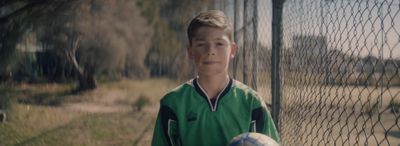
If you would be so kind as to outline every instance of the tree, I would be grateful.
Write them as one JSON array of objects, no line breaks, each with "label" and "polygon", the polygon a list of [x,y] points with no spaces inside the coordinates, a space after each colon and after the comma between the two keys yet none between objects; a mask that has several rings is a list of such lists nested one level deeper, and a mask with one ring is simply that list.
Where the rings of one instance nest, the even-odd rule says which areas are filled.
[{"label": "tree", "polygon": [[14,57],[16,44],[21,40],[22,35],[28,28],[22,19],[26,16],[26,11],[28,11],[42,2],[40,1],[36,1],[0,0],[0,67],[0,78],[10,75],[10,69],[8,64],[12,61]]},{"label": "tree", "polygon": [[150,70],[152,76],[159,76],[180,77],[184,79],[194,74],[194,69],[186,55],[186,50],[188,43],[186,35],[186,29],[190,19],[198,12],[204,9],[209,4],[210,0],[198,0],[194,1],[180,0],[169,1],[149,0],[138,0],[138,4],[142,9],[144,15],[148,20],[155,31],[154,32],[150,49],[146,56],[146,65],[149,66]]},{"label": "tree", "polygon": [[[19,0],[21,6],[1,17],[5,22],[0,25],[10,31],[9,27],[16,30],[1,37],[6,38],[13,38],[11,34],[15,35],[14,43],[6,46],[15,46],[19,38],[27,31],[35,33],[43,49],[54,54],[68,63],[76,73],[79,84],[79,89],[83,90],[88,89],[92,89],[96,87],[95,75],[103,72],[112,71],[121,72],[130,77],[146,77],[148,73],[147,69],[144,64],[144,57],[149,44],[152,32],[147,26],[146,21],[141,17],[139,12],[136,7],[136,2],[128,0],[108,1],[88,0],[84,1],[72,0]],[[0,6],[10,5],[14,5],[14,1],[8,1],[4,0],[0,2]],[[2,44],[5,44],[11,41],[6,39]],[[15,47],[6,47],[10,50],[15,50]]]}]

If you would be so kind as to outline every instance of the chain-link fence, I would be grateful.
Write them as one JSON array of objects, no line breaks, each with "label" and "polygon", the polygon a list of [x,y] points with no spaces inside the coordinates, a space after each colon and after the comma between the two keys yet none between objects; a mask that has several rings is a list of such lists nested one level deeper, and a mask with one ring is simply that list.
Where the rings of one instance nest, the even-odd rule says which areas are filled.
[{"label": "chain-link fence", "polygon": [[[271,112],[278,125],[283,145],[400,145],[400,126],[399,122],[400,102],[400,2],[393,0],[344,0],[340,1],[324,0],[262,0],[214,0],[202,7],[196,8],[185,11],[193,11],[189,15],[196,15],[198,11],[209,9],[218,9],[224,11],[234,23],[235,33],[234,38],[238,48],[237,56],[231,62],[230,73],[233,77],[255,88],[271,107]],[[177,16],[183,10],[175,10],[171,14],[164,11],[162,17],[169,20],[173,18],[185,22],[190,16],[181,17]],[[184,33],[177,31],[184,26],[177,26],[175,32],[181,36],[176,40],[184,40]],[[169,21],[173,27],[175,21]]]},{"label": "chain-link fence", "polygon": [[233,77],[245,83],[258,90],[259,93],[268,100],[271,101],[271,75],[270,71],[271,65],[271,31],[272,9],[269,9],[273,6],[270,1],[260,0],[216,0],[212,5],[211,9],[218,9],[225,12],[234,24],[235,32],[234,38],[237,45],[237,54],[231,62],[230,72]]},{"label": "chain-link fence", "polygon": [[400,101],[400,75],[399,71],[400,61],[400,9],[400,1],[388,0],[376,0],[372,1],[356,0],[333,1],[327,0],[305,0],[299,1],[292,0],[284,2],[282,22],[283,29],[282,66],[282,92],[280,126],[283,143],[289,145],[400,145],[399,105]]},{"label": "chain-link fence", "polygon": [[400,2],[396,0],[345,0],[341,1],[323,0],[286,0],[281,6],[279,0],[266,1],[262,0],[220,0],[213,3],[212,8],[223,10],[233,19],[235,27],[235,40],[239,47],[238,55],[232,63],[231,72],[235,78],[240,80],[258,90],[268,103],[272,104],[273,117],[277,118],[283,145],[400,145],[400,126],[399,122],[400,100]]}]

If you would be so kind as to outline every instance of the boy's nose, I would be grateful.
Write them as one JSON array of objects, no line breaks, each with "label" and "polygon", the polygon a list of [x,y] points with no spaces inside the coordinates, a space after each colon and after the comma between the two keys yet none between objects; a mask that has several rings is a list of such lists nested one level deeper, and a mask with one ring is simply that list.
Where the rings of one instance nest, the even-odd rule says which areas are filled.
[{"label": "boy's nose", "polygon": [[211,44],[207,46],[207,55],[210,56],[214,56],[215,54],[215,46]]}]

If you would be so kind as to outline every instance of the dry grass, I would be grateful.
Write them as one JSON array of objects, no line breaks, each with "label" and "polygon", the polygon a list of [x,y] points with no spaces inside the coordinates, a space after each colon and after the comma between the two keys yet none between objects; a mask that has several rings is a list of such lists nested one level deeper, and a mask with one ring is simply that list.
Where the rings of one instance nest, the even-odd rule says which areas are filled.
[{"label": "dry grass", "polygon": [[[397,112],[400,104],[399,103],[400,87],[396,86],[387,87],[373,86],[334,86],[310,85],[308,86],[285,86],[283,89],[282,107],[284,110],[282,114],[283,118],[282,123],[283,131],[282,136],[287,140],[286,144],[302,143],[308,145],[396,145],[400,143],[398,116]],[[296,139],[290,138],[295,136]]]},{"label": "dry grass", "polygon": [[[8,112],[9,121],[0,125],[0,145],[94,145],[150,145],[155,118],[158,110],[158,101],[166,92],[176,86],[179,83],[166,79],[148,79],[144,80],[124,80],[116,82],[107,83],[103,83],[95,90],[74,95],[69,93],[72,85],[48,84],[18,84],[13,86],[13,90],[19,91],[13,95],[12,105]],[[41,99],[40,101],[60,99],[60,104],[55,105],[39,102],[32,102],[32,98],[37,98]],[[140,98],[145,98],[148,103],[141,105],[140,111],[131,108]],[[8,91],[2,90],[5,94]]]},{"label": "dry grass", "polygon": [[[179,84],[167,79],[148,79],[146,80],[123,80],[116,82],[103,83],[95,90],[73,95],[67,93],[73,86],[56,84],[17,84],[10,87],[1,86],[1,95],[12,96],[15,100],[11,100],[12,106],[8,111],[10,120],[0,125],[0,145],[97,145],[150,145],[155,118],[158,110],[158,101],[167,91]],[[286,138],[294,134],[298,139],[291,139],[302,143],[319,145],[323,144],[332,145],[346,144],[350,145],[357,144],[364,145],[366,140],[369,144],[376,144],[376,139],[384,145],[388,143],[392,144],[399,142],[399,138],[394,137],[400,129],[396,126],[397,117],[392,114],[398,114],[399,104],[400,87],[382,88],[378,87],[344,86],[302,86],[294,87],[286,84],[283,89],[282,107],[287,110],[291,107],[297,107],[290,111],[284,111],[283,125],[284,130],[281,134]],[[269,100],[270,87],[268,84],[259,84],[259,91],[262,96]],[[46,101],[52,101],[60,99],[61,104],[57,105],[50,104]],[[378,99],[383,99],[378,109],[374,105]],[[259,78],[265,83],[269,83],[268,78]],[[373,130],[375,137],[367,137]],[[36,98],[42,100],[34,100],[30,98]],[[299,105],[304,105],[301,109]],[[137,110],[140,105],[141,110]]]}]

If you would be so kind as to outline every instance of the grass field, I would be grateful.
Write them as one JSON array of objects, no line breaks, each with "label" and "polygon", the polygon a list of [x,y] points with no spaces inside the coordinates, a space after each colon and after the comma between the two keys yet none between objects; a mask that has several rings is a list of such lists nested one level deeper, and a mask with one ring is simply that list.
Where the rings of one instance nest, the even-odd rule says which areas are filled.
[{"label": "grass field", "polygon": [[[84,145],[91,146],[114,145],[132,145],[145,146],[150,145],[154,123],[158,109],[158,101],[165,93],[179,84],[175,81],[161,78],[162,79],[130,80],[123,80],[116,82],[101,83],[96,90],[75,94],[70,93],[73,86],[69,84],[47,84],[5,83],[0,85],[0,99],[11,98],[11,105],[7,111],[9,119],[4,123],[0,123],[0,146],[17,145]],[[392,105],[390,100],[394,99],[393,107],[400,111],[400,87],[381,88],[373,87],[347,86],[325,86],[321,85],[292,87],[287,85],[283,87],[282,110],[280,117],[282,124],[282,139],[286,144],[327,145],[400,145],[399,112],[392,113],[388,107]],[[270,102],[270,86],[266,84],[259,84],[259,94]],[[381,101],[379,107],[374,107],[375,101]]]},{"label": "grass field", "polygon": [[9,83],[0,85],[0,98],[12,97],[11,101],[11,105],[7,111],[8,115],[6,123],[0,123],[0,146],[17,145],[85,145],[90,146],[113,145],[150,145],[154,123],[158,109],[158,101],[167,91],[175,87],[179,83],[166,79],[147,79],[145,80],[124,80],[116,82],[105,83],[101,83],[97,89],[85,93],[71,94],[69,92],[73,86],[68,84],[28,84],[22,83],[9,85]]}]

